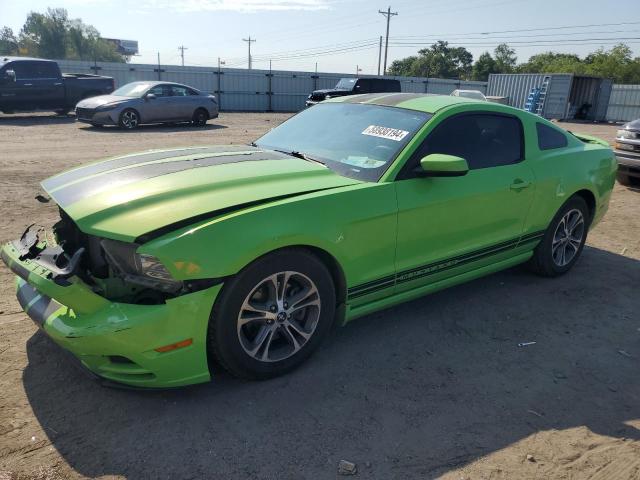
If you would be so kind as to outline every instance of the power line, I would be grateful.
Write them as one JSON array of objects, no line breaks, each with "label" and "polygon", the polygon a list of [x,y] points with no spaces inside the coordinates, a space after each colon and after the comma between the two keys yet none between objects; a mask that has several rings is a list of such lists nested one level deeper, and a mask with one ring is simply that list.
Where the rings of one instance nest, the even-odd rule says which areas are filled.
[{"label": "power line", "polygon": [[387,60],[388,50],[389,36],[389,32],[390,20],[392,16],[397,16],[399,12],[391,12],[390,5],[386,12],[379,10],[378,13],[382,14],[386,19],[386,37],[385,46],[384,63],[383,74],[387,75],[386,74]]}]

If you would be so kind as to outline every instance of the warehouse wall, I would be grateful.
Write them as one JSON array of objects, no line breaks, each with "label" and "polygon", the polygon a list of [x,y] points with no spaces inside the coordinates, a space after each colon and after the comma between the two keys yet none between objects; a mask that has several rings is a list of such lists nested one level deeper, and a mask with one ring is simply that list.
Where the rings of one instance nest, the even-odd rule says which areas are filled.
[{"label": "warehouse wall", "polygon": [[[159,73],[157,65],[147,64],[131,64],[59,60],[60,67],[64,73],[93,73],[114,77],[117,87],[133,81],[158,79],[186,84],[205,92],[217,94],[222,110],[231,111],[272,111],[295,112],[304,108],[306,98],[314,89],[333,88],[340,78],[354,76],[340,73],[315,73],[311,72],[254,70],[223,68],[219,73],[217,67],[202,67],[162,65]],[[455,89],[472,89],[486,93],[487,82],[465,81],[416,77],[398,77],[386,76],[400,80],[403,92],[442,94],[448,95]]]}]

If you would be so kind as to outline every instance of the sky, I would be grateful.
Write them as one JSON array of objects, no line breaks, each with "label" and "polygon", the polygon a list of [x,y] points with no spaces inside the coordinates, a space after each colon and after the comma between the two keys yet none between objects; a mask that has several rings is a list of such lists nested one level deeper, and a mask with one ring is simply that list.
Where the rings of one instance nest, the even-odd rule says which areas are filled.
[{"label": "sky", "polygon": [[139,41],[140,55],[132,59],[132,63],[156,63],[158,51],[162,64],[181,64],[179,46],[184,46],[185,65],[215,66],[220,56],[228,67],[247,68],[247,37],[256,38],[251,44],[254,68],[269,68],[269,58],[273,69],[313,71],[329,72],[377,74],[379,36],[385,34],[386,20],[378,11],[389,8],[399,14],[391,18],[388,62],[411,55],[439,39],[467,47],[476,58],[484,51],[492,51],[496,44],[504,41],[514,47],[520,63],[539,52],[551,50],[584,55],[601,47],[609,48],[617,42],[627,43],[634,51],[634,55],[640,55],[640,11],[636,0],[394,0],[381,1],[361,0],[135,0],[58,0],[54,3],[42,0],[0,0],[0,23],[19,31],[29,11],[44,12],[48,6],[66,8],[71,18],[79,18],[97,28],[104,37]]}]

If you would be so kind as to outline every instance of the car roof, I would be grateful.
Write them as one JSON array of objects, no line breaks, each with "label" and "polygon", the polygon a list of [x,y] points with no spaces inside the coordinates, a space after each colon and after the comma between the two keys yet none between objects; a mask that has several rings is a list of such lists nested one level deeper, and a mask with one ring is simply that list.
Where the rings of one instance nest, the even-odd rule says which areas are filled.
[{"label": "car roof", "polygon": [[55,61],[46,59],[28,57],[6,56],[0,56],[0,66],[13,61],[32,61],[47,62],[51,62],[55,63]]},{"label": "car roof", "polygon": [[372,93],[368,94],[332,98],[325,101],[333,103],[352,103],[369,104],[385,106],[391,106],[408,109],[421,111],[429,113],[434,113],[439,110],[453,105],[465,103],[474,103],[486,105],[486,102],[481,102],[477,100],[461,97],[456,97],[448,95],[441,95],[414,93]]},{"label": "car roof", "polygon": [[124,85],[137,84],[144,84],[152,86],[163,84],[161,85],[173,85],[186,87],[195,90],[195,88],[190,86],[174,82],[165,81],[151,80],[147,80],[149,81],[141,80],[143,81],[138,81],[130,82]]}]

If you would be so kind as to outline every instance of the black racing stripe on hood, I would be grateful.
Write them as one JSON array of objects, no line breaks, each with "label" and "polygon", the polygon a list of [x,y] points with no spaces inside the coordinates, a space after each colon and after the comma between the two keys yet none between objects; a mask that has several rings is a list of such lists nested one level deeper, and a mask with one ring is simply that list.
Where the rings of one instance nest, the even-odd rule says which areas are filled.
[{"label": "black racing stripe on hood", "polygon": [[373,93],[361,95],[353,96],[344,101],[344,103],[361,103],[385,106],[396,106],[400,103],[418,98],[424,97],[428,94],[420,93]]},{"label": "black racing stripe on hood", "polygon": [[258,151],[250,154],[208,157],[186,160],[179,160],[167,162],[143,165],[101,174],[81,182],[76,183],[50,193],[59,206],[64,208],[80,200],[97,194],[115,186],[119,187],[133,183],[165,175],[197,168],[201,168],[219,165],[249,161],[278,160],[291,158],[278,153]]},{"label": "black racing stripe on hood", "polygon": [[340,188],[340,186],[310,190],[272,197],[244,203],[220,209],[215,210],[184,219],[143,234],[135,239],[135,243],[139,244],[143,244],[179,229],[187,227],[206,220],[225,215],[256,206],[270,203],[281,200],[336,188]]},{"label": "black racing stripe on hood", "polygon": [[233,146],[215,146],[188,148],[177,150],[150,152],[115,158],[92,164],[65,172],[50,178],[42,182],[43,188],[48,191],[59,187],[66,184],[86,177],[137,164],[161,160],[188,155],[230,153],[253,150],[254,147],[239,145]]}]

